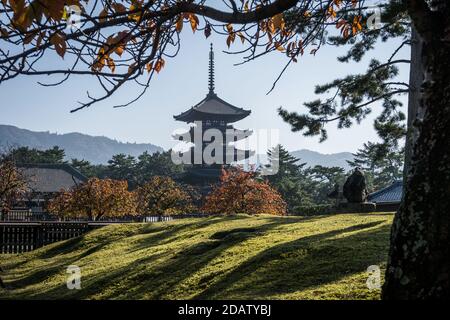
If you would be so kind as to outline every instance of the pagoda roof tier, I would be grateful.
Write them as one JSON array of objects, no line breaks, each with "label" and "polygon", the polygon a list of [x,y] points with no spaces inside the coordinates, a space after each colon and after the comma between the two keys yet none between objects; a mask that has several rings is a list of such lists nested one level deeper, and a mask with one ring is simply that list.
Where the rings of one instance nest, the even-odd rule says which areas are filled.
[{"label": "pagoda roof tier", "polygon": [[[225,133],[225,138],[228,142],[228,140],[232,142],[242,140],[248,138],[253,132],[252,130],[248,129],[243,130],[241,129],[237,129],[230,125],[226,127],[227,131]],[[194,142],[194,132],[195,128],[194,127],[190,127],[190,129],[180,134],[177,133],[172,135],[173,140],[182,140],[184,136],[184,135],[188,134],[191,138],[190,142]],[[211,128],[207,128],[205,130],[209,129]],[[205,143],[209,143],[211,142],[207,142]],[[214,128],[217,129],[219,128]]]},{"label": "pagoda roof tier", "polygon": [[[223,162],[225,165],[225,160],[227,159],[227,155],[231,157],[233,162],[236,162],[244,160],[251,157],[255,155],[255,151],[253,150],[245,150],[234,148],[231,152],[224,150],[223,153]],[[194,147],[191,147],[190,150],[183,152],[179,152],[179,156],[190,158],[191,163],[194,163],[195,160],[194,155],[194,150],[193,152]]]},{"label": "pagoda roof tier", "polygon": [[205,99],[204,99],[194,106],[188,110],[178,115],[174,116],[175,120],[186,122],[188,123],[196,121],[211,120],[223,121],[227,123],[238,121],[248,116],[251,112],[250,110],[246,110],[234,106],[218,97],[215,93],[209,92]]}]

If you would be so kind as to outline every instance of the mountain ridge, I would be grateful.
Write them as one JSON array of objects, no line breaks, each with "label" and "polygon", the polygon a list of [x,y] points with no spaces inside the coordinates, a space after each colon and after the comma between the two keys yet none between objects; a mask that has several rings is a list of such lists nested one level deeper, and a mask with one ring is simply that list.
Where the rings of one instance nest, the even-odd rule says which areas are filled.
[{"label": "mountain ridge", "polygon": [[[46,149],[58,146],[66,151],[66,160],[74,158],[87,160],[94,164],[105,164],[113,155],[121,153],[128,154],[136,157],[146,151],[150,153],[158,151],[164,151],[163,148],[150,143],[135,143],[123,142],[103,136],[94,136],[76,132],[71,132],[62,134],[54,133],[47,131],[35,131],[24,129],[11,125],[4,125],[0,124],[0,148],[27,146],[31,148]],[[350,168],[346,160],[353,160],[353,155],[349,152],[342,152],[331,154],[325,154],[307,149],[300,149],[289,153],[298,158],[309,166],[321,165],[329,167],[334,166],[339,166],[349,171]]]},{"label": "mountain ridge", "polygon": [[66,159],[76,158],[87,160],[95,164],[106,163],[114,154],[123,153],[135,156],[139,155],[146,151],[152,153],[159,151],[163,151],[163,148],[150,143],[135,143],[123,142],[103,136],[93,136],[77,132],[63,133],[65,134],[51,133],[48,131],[34,131],[20,128],[10,125],[0,125],[0,148],[22,146],[26,146],[31,148],[44,149],[52,148],[54,146],[58,146],[66,151]]},{"label": "mountain ridge", "polygon": [[351,168],[347,162],[349,160],[353,160],[354,156],[351,152],[343,152],[327,154],[323,154],[318,152],[307,149],[301,149],[289,153],[297,158],[299,158],[301,163],[305,163],[309,166],[322,165],[320,166],[331,167],[335,166],[344,168],[347,171],[351,169]]}]

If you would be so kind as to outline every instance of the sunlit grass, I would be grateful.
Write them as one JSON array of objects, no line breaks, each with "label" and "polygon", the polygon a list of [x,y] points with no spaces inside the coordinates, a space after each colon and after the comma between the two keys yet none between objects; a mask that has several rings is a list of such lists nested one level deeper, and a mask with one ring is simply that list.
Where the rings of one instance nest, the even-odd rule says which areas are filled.
[{"label": "sunlit grass", "polygon": [[[380,292],[366,288],[367,267],[376,264],[384,268],[387,256],[391,214],[372,213],[368,214],[345,214],[328,216],[306,217],[244,216],[189,219],[162,223],[113,225],[99,229],[78,238],[53,244],[29,253],[17,255],[0,255],[0,264],[4,270],[1,275],[8,289],[0,289],[0,298],[39,299],[273,299],[378,299]],[[66,286],[67,275],[66,268],[70,265],[80,266],[82,273],[81,290],[68,290]]]}]

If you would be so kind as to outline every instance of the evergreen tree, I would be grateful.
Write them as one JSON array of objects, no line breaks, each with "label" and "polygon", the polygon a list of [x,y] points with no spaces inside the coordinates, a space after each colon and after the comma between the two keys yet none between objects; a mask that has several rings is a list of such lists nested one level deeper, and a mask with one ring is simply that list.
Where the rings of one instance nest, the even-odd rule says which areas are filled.
[{"label": "evergreen tree", "polygon": [[347,161],[351,167],[355,168],[358,167],[365,171],[369,190],[371,191],[375,191],[389,185],[397,180],[402,179],[403,172],[402,172],[404,156],[404,149],[392,148],[388,148],[385,143],[375,143],[369,142],[364,144],[364,147],[358,150],[354,155],[354,159],[351,161]]},{"label": "evergreen tree", "polygon": [[266,176],[269,182],[281,195],[287,204],[288,212],[293,212],[297,206],[310,204],[311,200],[309,196],[306,192],[305,187],[308,183],[306,175],[303,172],[303,167],[307,164],[303,163],[300,163],[300,160],[291,155],[282,145],[278,145],[267,151],[270,167],[278,167],[278,170],[276,174]]},{"label": "evergreen tree", "polygon": [[170,150],[165,152],[156,152],[152,154],[145,152],[138,157],[138,161],[136,165],[136,180],[139,185],[141,185],[149,180],[153,176],[167,176],[173,178],[175,178],[178,174],[182,173],[184,169],[183,165],[175,165],[171,159],[171,154]]},{"label": "evergreen tree", "polygon": [[[400,95],[408,94],[410,85],[397,80],[399,73],[398,65],[409,64],[410,60],[401,58],[402,49],[411,45],[410,21],[407,15],[407,7],[404,1],[391,1],[383,3],[381,14],[382,28],[367,30],[352,36],[331,35],[321,40],[336,47],[345,46],[351,46],[346,54],[338,58],[339,62],[346,63],[351,61],[360,62],[370,50],[374,49],[377,41],[390,42],[395,45],[392,55],[385,61],[371,59],[366,73],[349,75],[326,84],[316,86],[315,93],[320,96],[326,96],[304,104],[308,111],[307,115],[294,112],[289,112],[282,108],[278,109],[280,116],[291,125],[293,131],[303,131],[304,135],[309,136],[319,135],[322,141],[327,138],[327,124],[337,122],[339,128],[348,128],[355,122],[359,123],[371,112],[374,105],[381,102],[383,107],[381,114],[375,119],[375,127],[380,136],[388,142],[396,141],[404,137],[406,133],[405,122],[406,116],[399,108],[403,104],[396,98]],[[355,18],[355,13],[349,9],[341,19],[349,21]],[[362,21],[366,21],[374,13],[369,11],[360,17]]]},{"label": "evergreen tree", "polygon": [[309,183],[307,186],[307,192],[309,193],[315,204],[332,204],[334,200],[328,196],[336,189],[336,186],[339,191],[341,189],[345,181],[345,170],[340,167],[328,167],[317,165],[304,171],[308,178]]},{"label": "evergreen tree", "polygon": [[128,181],[128,185],[132,190],[136,185],[136,161],[135,157],[128,155],[122,154],[118,154],[113,156],[111,160],[108,161],[108,172],[107,174],[109,178],[116,180],[124,180]]},{"label": "evergreen tree", "polygon": [[23,147],[19,147],[11,150],[10,155],[16,163],[21,164],[58,164],[67,163],[64,160],[65,155],[65,151],[57,146],[54,146],[53,148],[45,150],[40,150],[35,148]]},{"label": "evergreen tree", "polygon": [[72,159],[71,160],[71,166],[78,170],[85,176],[89,178],[97,177],[98,178],[104,178],[108,177],[108,170],[109,170],[107,166],[102,164],[95,165],[91,164],[88,160],[79,160],[75,158],[74,158]]}]

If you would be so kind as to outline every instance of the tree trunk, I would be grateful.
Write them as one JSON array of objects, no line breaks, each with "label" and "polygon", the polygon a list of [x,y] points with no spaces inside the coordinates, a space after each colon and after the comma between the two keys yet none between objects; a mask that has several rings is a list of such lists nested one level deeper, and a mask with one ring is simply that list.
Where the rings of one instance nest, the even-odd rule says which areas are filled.
[{"label": "tree trunk", "polygon": [[391,245],[383,294],[383,299],[449,299],[449,233],[450,195],[450,2],[438,0],[434,1],[435,8],[431,11],[424,0],[408,0],[410,15],[423,41],[422,52],[422,68],[425,72],[419,108],[423,109],[423,116],[416,119],[418,135],[414,142],[410,162],[410,168],[406,183],[405,193],[400,208],[395,217],[391,235]]},{"label": "tree trunk", "polygon": [[423,112],[420,107],[421,91],[421,86],[423,81],[422,58],[422,40],[420,36],[413,25],[411,28],[411,58],[409,82],[410,90],[408,97],[408,108],[407,131],[405,150],[405,157],[403,173],[404,181],[406,181],[410,168],[410,164],[414,143],[417,139],[418,135],[418,131],[414,124],[417,117],[422,118],[423,116]]}]

